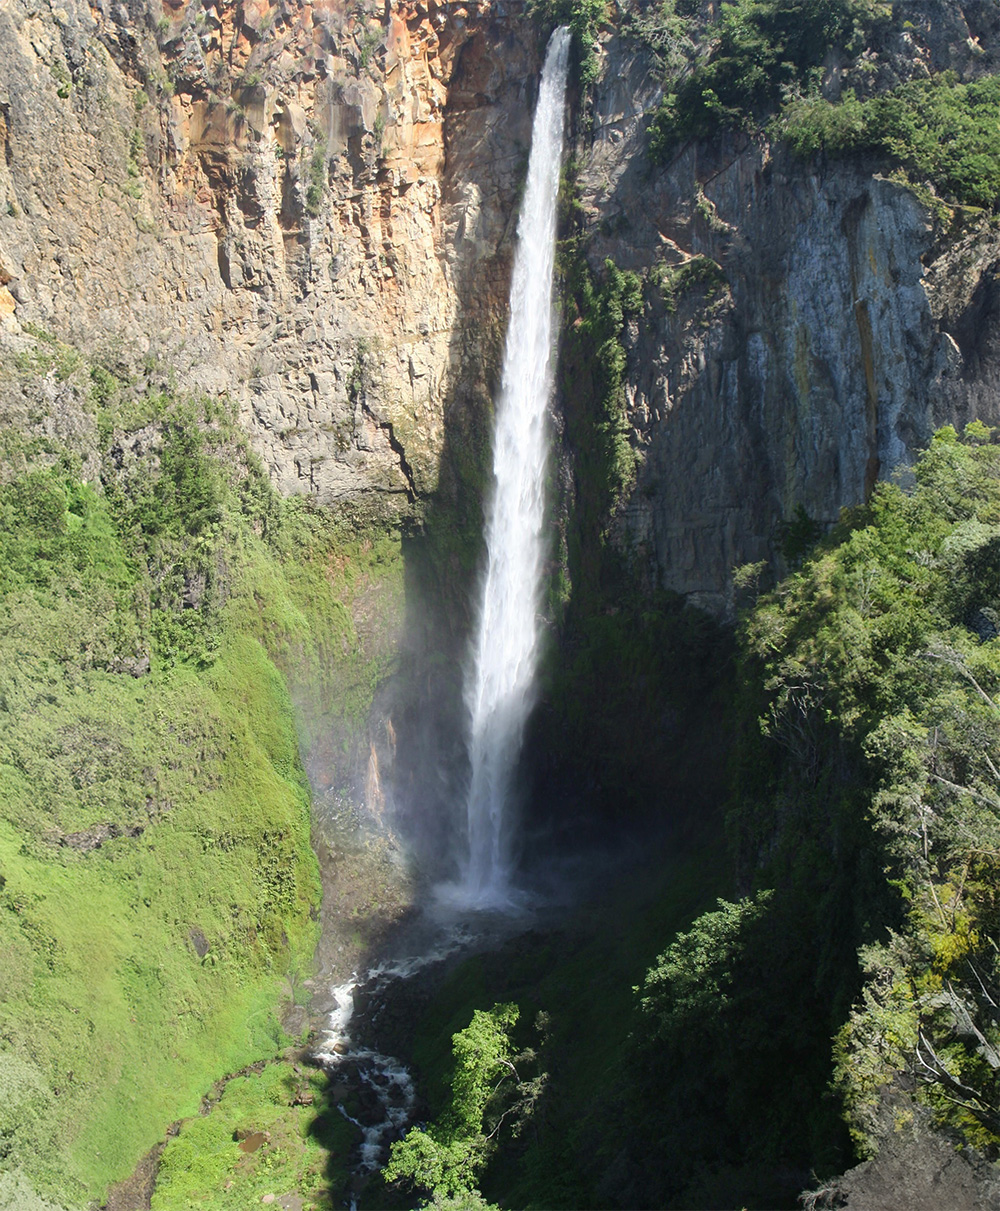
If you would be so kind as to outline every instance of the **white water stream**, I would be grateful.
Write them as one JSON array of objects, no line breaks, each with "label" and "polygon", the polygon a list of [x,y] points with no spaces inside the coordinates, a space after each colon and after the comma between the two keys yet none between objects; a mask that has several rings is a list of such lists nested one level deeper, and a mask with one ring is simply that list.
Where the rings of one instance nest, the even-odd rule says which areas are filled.
[{"label": "white water stream", "polygon": [[417,1097],[412,1076],[401,1061],[374,1048],[356,1044],[351,1034],[358,993],[364,994],[366,1032],[370,1034],[384,1007],[383,994],[390,984],[410,977],[463,951],[471,951],[489,933],[473,933],[460,921],[438,920],[430,923],[433,941],[422,946],[419,953],[382,962],[331,989],[336,1007],[330,1014],[325,1035],[314,1052],[312,1060],[353,1088],[358,1115],[352,1115],[342,1103],[337,1104],[341,1114],[359,1129],[361,1137],[358,1159],[353,1171],[357,1177],[366,1177],[386,1162],[391,1143],[402,1137],[412,1120]]},{"label": "white water stream", "polygon": [[351,1024],[355,1009],[355,995],[362,988],[370,997],[375,997],[392,981],[410,977],[422,968],[442,960],[461,944],[458,940],[447,939],[443,945],[420,956],[379,964],[360,976],[356,974],[349,980],[331,990],[337,1006],[330,1014],[327,1033],[314,1055],[315,1060],[330,1072],[341,1070],[371,1091],[380,1110],[365,1122],[353,1116],[341,1105],[340,1112],[360,1130],[362,1136],[357,1174],[369,1174],[385,1162],[388,1147],[394,1140],[402,1137],[411,1120],[416,1096],[412,1077],[401,1061],[371,1048],[356,1046],[351,1037]]},{"label": "white water stream", "polygon": [[487,561],[466,689],[470,726],[471,777],[468,800],[468,860],[455,899],[474,907],[503,906],[510,898],[511,851],[510,812],[513,778],[532,699],[539,642],[538,611],[545,543],[543,537],[545,475],[548,449],[547,408],[553,380],[552,289],[556,231],[556,208],[563,143],[564,103],[570,42],[568,29],[554,31],[546,53],[533,129],[526,189],[519,221],[510,297],[510,314],[494,440],[494,483],[487,514]]}]

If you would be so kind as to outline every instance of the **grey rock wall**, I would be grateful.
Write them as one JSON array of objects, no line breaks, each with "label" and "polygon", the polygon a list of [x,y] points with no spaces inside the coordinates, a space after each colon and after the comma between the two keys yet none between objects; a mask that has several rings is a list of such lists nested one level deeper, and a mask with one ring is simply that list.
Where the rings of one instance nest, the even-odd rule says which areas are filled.
[{"label": "grey rock wall", "polygon": [[[604,43],[603,79],[595,91],[591,128],[576,139],[591,261],[596,269],[606,256],[647,279],[645,308],[628,335],[627,392],[633,443],[642,458],[636,485],[614,521],[618,541],[639,553],[648,578],[722,615],[732,609],[731,570],[740,563],[768,559],[779,563],[780,527],[800,507],[823,526],[835,522],[842,508],[866,501],[876,481],[907,468],[938,425],[998,419],[996,278],[1000,241],[986,219],[975,219],[964,233],[941,236],[926,209],[907,186],[879,175],[878,165],[801,163],[761,139],[722,138],[709,148],[690,143],[664,168],[652,169],[645,154],[645,129],[658,97],[659,74],[647,53],[616,37]],[[654,284],[701,255],[716,262],[725,281],[712,290],[697,286],[670,301]]]}]

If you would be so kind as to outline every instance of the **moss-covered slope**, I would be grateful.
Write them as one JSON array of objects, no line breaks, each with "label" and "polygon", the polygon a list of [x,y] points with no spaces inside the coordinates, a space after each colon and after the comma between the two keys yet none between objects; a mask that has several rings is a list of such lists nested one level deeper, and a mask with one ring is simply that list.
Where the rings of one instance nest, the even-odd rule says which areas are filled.
[{"label": "moss-covered slope", "polygon": [[[0,1103],[1,1201],[27,1186],[65,1205],[82,1205],[124,1176],[174,1119],[193,1113],[214,1079],[278,1051],[285,1041],[276,1016],[282,978],[308,969],[315,940],[320,881],[310,845],[310,792],[300,757],[336,724],[340,742],[324,752],[328,784],[349,783],[350,736],[363,719],[386,655],[357,632],[352,603],[367,593],[366,617],[391,612],[398,593],[398,540],[387,530],[342,523],[277,500],[222,407],[174,400],[167,391],[121,381],[60,347],[60,381],[85,420],[83,443],[42,439],[29,427],[7,431],[0,496]],[[38,355],[6,363],[6,389],[20,383],[27,397],[53,369],[44,341]]]}]

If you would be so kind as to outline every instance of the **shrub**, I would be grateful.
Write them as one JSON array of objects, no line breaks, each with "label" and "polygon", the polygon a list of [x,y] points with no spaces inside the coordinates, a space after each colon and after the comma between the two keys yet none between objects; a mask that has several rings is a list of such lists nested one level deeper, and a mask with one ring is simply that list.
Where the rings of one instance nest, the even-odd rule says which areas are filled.
[{"label": "shrub", "polygon": [[786,106],[773,129],[800,157],[817,154],[838,155],[866,151],[882,155],[920,180],[929,180],[944,195],[964,204],[994,207],[1000,196],[1000,76],[987,76],[967,84],[959,83],[951,72],[929,79],[910,81],[888,93],[862,101],[849,91],[838,104],[816,97],[795,99]]},{"label": "shrub", "polygon": [[596,80],[599,68],[597,56],[593,53],[593,46],[599,26],[607,17],[607,0],[528,0],[527,12],[538,18],[548,26],[567,25],[572,31],[580,81],[585,87]]},{"label": "shrub", "polygon": [[742,129],[779,104],[784,91],[802,85],[832,47],[850,42],[863,24],[871,19],[872,8],[862,0],[741,0],[725,7],[713,31],[710,55],[666,93],[651,126],[650,156],[656,162],[662,162],[678,139],[710,135],[719,129]]}]

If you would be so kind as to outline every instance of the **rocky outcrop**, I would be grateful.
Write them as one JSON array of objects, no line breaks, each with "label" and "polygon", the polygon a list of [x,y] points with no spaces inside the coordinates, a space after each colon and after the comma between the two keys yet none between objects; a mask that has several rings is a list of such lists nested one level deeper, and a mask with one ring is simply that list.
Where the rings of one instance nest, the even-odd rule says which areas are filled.
[{"label": "rocky outcrop", "polygon": [[347,0],[258,2],[90,4],[75,0],[49,10],[15,0],[0,12],[0,58],[6,66],[0,101],[0,315],[57,335],[126,378],[155,363],[168,368],[179,390],[231,398],[278,488],[327,502],[369,496],[403,507],[437,488],[446,407],[460,388],[489,393],[477,322],[504,311],[510,220],[530,129],[530,91],[537,67],[534,35],[514,4],[397,0],[384,6]]},{"label": "rocky outcrop", "polygon": [[821,1188],[805,1193],[800,1200],[806,1211],[825,1211],[832,1208],[847,1208],[851,1211],[934,1211],[946,1207],[951,1211],[982,1211],[995,1205],[1000,1194],[1000,1187],[993,1167],[973,1153],[961,1153],[927,1127],[923,1125],[903,1131],[897,1130],[886,1139],[876,1158],[862,1163]]},{"label": "rocky outcrop", "polygon": [[[910,187],[879,175],[879,165],[802,163],[760,138],[734,137],[682,146],[667,166],[652,170],[645,154],[647,116],[658,100],[661,74],[649,51],[617,36],[604,42],[602,80],[595,90],[590,127],[576,138],[589,258],[596,268],[606,257],[645,276],[645,308],[626,336],[628,417],[640,463],[636,484],[614,520],[620,544],[639,553],[649,580],[685,594],[718,614],[731,609],[731,570],[742,563],[779,558],[781,527],[801,509],[824,527],[836,521],[841,508],[865,501],[877,480],[899,473],[940,424],[998,419],[994,347],[998,338],[995,280],[1000,242],[985,218],[944,235]],[[954,51],[951,41],[938,49],[948,63]]]},{"label": "rocky outcrop", "polygon": [[[183,391],[229,398],[280,491],[407,511],[442,488],[450,443],[480,460],[503,333],[517,191],[527,158],[539,40],[520,3],[342,0],[86,3],[43,9],[14,0],[0,12],[0,55],[7,68],[0,96],[0,320],[9,359],[28,358],[38,332],[53,334],[138,386],[157,370]],[[648,117],[659,97],[663,72],[646,46],[604,30],[601,77],[575,126],[587,256],[643,273],[646,305],[626,334],[628,419],[641,466],[611,528],[654,581],[725,614],[735,564],[779,557],[781,525],[799,509],[826,525],[910,459],[940,422],[995,417],[999,242],[985,219],[943,236],[913,191],[863,165],[797,163],[762,139],[731,138],[680,148],[670,165],[653,171],[645,154]],[[56,371],[0,395],[5,418],[45,439],[57,432],[87,455],[95,433],[84,395]],[[929,20],[897,36],[869,75],[938,69],[992,56],[994,35],[950,11],[949,24]]]}]

